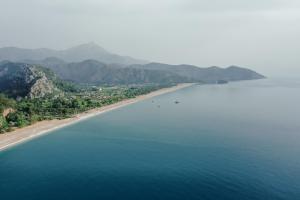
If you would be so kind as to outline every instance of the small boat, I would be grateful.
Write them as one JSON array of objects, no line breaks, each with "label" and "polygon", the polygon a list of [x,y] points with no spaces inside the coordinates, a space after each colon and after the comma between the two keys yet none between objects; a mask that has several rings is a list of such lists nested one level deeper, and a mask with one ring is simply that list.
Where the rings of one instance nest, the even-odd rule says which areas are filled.
[{"label": "small boat", "polygon": [[178,101],[173,102],[176,104],[177,104],[181,103]]}]

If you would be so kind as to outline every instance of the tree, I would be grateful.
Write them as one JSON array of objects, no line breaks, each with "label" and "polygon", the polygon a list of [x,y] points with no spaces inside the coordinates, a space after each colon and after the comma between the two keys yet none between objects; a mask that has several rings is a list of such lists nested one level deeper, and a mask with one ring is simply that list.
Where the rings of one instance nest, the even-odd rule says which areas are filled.
[{"label": "tree", "polygon": [[29,124],[28,120],[26,118],[25,114],[22,112],[16,112],[12,113],[9,113],[7,117],[6,118],[9,124],[10,123],[11,123],[18,127],[23,127]]},{"label": "tree", "polygon": [[5,132],[8,127],[8,124],[5,118],[5,116],[4,118],[1,114],[0,119],[0,133]]}]

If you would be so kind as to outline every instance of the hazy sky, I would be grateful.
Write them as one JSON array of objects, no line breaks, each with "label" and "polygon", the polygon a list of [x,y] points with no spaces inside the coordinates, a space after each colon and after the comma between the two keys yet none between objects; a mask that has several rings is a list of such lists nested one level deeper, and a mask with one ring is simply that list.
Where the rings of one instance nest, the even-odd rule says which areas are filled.
[{"label": "hazy sky", "polygon": [[187,63],[204,67],[213,65],[226,66],[232,64],[246,66],[268,75],[277,75],[281,73],[300,76],[300,0],[0,0],[0,46],[14,46],[32,48],[47,47],[51,48],[62,49],[88,42],[93,41],[110,51],[120,54],[148,60],[176,64]]}]

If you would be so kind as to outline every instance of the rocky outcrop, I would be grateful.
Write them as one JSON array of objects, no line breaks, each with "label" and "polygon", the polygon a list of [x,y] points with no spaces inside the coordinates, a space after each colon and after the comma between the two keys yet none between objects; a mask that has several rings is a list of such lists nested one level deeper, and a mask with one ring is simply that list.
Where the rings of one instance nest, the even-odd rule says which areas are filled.
[{"label": "rocky outcrop", "polygon": [[28,96],[31,98],[37,98],[44,97],[45,95],[53,93],[54,89],[54,87],[51,81],[50,81],[44,76],[40,78],[36,80],[35,80],[34,84],[30,87],[30,90]]},{"label": "rocky outcrop", "polygon": [[34,65],[27,64],[21,63],[14,63],[8,62],[0,65],[0,91],[14,97],[22,97],[35,98],[44,97],[45,95],[50,94],[55,90],[55,88],[51,80],[50,81],[45,72],[41,67]]}]

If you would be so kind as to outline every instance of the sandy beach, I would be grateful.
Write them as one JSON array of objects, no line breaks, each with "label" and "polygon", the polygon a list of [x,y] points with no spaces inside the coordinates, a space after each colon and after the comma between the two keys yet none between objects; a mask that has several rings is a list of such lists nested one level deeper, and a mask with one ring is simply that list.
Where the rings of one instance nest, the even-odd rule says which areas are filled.
[{"label": "sandy beach", "polygon": [[176,86],[168,88],[164,88],[150,93],[145,95],[142,95],[132,99],[129,99],[113,104],[99,108],[93,109],[77,115],[71,118],[60,120],[56,120],[42,121],[26,127],[17,129],[11,132],[3,134],[0,134],[0,151],[29,140],[45,134],[58,129],[75,123],[85,119],[117,109],[127,105],[135,103],[139,101],[154,97],[160,95],[178,90],[193,85],[193,84],[188,83],[186,84],[180,84]]}]

